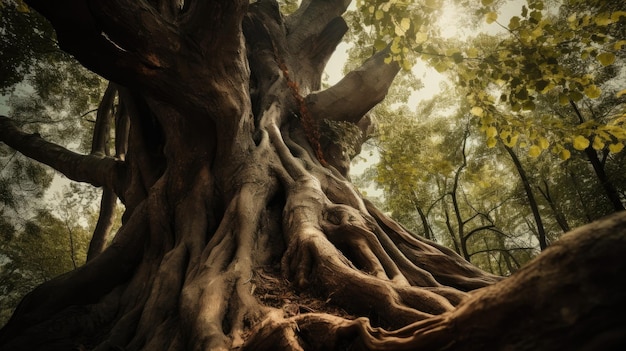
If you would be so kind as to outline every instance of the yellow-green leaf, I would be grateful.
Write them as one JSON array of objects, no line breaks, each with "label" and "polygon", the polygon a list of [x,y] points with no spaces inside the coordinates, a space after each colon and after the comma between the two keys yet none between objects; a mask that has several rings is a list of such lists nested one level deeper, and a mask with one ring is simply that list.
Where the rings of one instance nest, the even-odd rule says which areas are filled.
[{"label": "yellow-green leaf", "polygon": [[540,137],[538,140],[538,146],[543,150],[547,149],[549,145],[549,143],[548,139],[544,137]]},{"label": "yellow-green leaf", "polygon": [[573,147],[578,150],[584,150],[589,146],[590,142],[587,138],[581,135],[579,135],[575,137],[573,143]]},{"label": "yellow-green leaf", "polygon": [[410,26],[410,19],[408,18],[402,18],[400,22],[395,28],[395,33],[400,36],[403,35],[409,30]]},{"label": "yellow-green leaf", "polygon": [[410,71],[413,66],[412,62],[410,60],[404,59],[402,61],[402,68],[406,71]]},{"label": "yellow-green leaf", "polygon": [[497,140],[493,137],[489,137],[487,140],[487,146],[490,148],[496,147],[495,146],[497,142]]},{"label": "yellow-green leaf", "polygon": [[491,126],[487,128],[486,133],[487,137],[492,138],[498,135],[497,129],[493,126]]},{"label": "yellow-green leaf", "polygon": [[472,47],[468,49],[467,50],[467,56],[470,58],[476,58],[478,55],[478,49],[474,48],[476,47]]},{"label": "yellow-green leaf", "polygon": [[588,85],[584,90],[584,94],[591,99],[595,99],[601,96],[601,89],[595,85]]},{"label": "yellow-green leaf", "polygon": [[377,51],[380,51],[384,49],[387,45],[387,43],[383,40],[378,39],[374,41],[374,46]]},{"label": "yellow-green leaf", "polygon": [[624,148],[624,144],[622,143],[617,143],[615,144],[610,144],[609,147],[609,151],[612,153],[619,153]]},{"label": "yellow-green leaf", "polygon": [[622,90],[616,93],[616,97],[618,97],[618,98],[624,95],[626,95],[626,89],[624,90]]},{"label": "yellow-green leaf", "polygon": [[496,21],[498,17],[497,13],[495,12],[490,12],[486,14],[486,23],[489,24],[490,24]]},{"label": "yellow-green leaf", "polygon": [[482,117],[484,113],[484,112],[483,108],[478,106],[474,106],[473,108],[472,106],[471,112],[470,110],[471,114],[472,114],[478,117]]},{"label": "yellow-green leaf", "polygon": [[509,147],[514,147],[517,143],[519,135],[517,134],[506,138],[503,140],[504,144]]},{"label": "yellow-green leaf", "polygon": [[523,103],[522,108],[525,111],[534,111],[536,107],[536,106],[533,101],[529,100],[528,100]]},{"label": "yellow-green leaf", "polygon": [[594,20],[597,25],[602,26],[606,26],[610,24],[614,23],[614,20],[610,18],[609,18],[608,14],[604,13],[594,17]]},{"label": "yellow-green leaf", "polygon": [[438,73],[442,73],[445,72],[448,68],[448,66],[445,61],[441,61],[434,65],[434,67]]},{"label": "yellow-green leaf", "polygon": [[564,161],[569,159],[571,156],[571,155],[570,151],[566,149],[562,149],[559,154],[560,158]]},{"label": "yellow-green leaf", "polygon": [[394,39],[390,48],[390,50],[392,54],[399,54],[401,51],[400,42],[399,38],[395,38],[397,39]]},{"label": "yellow-green leaf", "polygon": [[612,53],[604,52],[606,53],[599,54],[597,57],[598,61],[604,66],[608,66],[614,63],[616,58],[616,56]]},{"label": "yellow-green leaf", "polygon": [[428,37],[427,33],[423,32],[418,32],[416,35],[415,40],[417,44],[421,44],[425,42],[428,38]]},{"label": "yellow-green leaf", "polygon": [[529,155],[532,157],[537,157],[541,154],[541,150],[542,151],[540,147],[536,145],[532,145],[529,149]]},{"label": "yellow-green leaf", "polygon": [[612,13],[611,18],[614,22],[618,22],[621,16],[622,17],[626,17],[626,11],[616,11]]},{"label": "yellow-green leaf", "polygon": [[597,150],[601,150],[603,149],[605,145],[603,141],[600,137],[596,136],[593,141],[592,145],[593,149]]}]

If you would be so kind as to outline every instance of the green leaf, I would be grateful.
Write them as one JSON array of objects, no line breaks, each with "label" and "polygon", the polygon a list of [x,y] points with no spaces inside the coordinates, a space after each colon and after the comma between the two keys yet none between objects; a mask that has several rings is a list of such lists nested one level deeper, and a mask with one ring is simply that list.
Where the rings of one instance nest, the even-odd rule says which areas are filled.
[{"label": "green leaf", "polygon": [[612,53],[605,52],[605,53],[600,54],[596,57],[600,63],[604,66],[608,66],[614,63],[616,58],[616,56]]},{"label": "green leaf", "polygon": [[596,99],[599,97],[600,97],[602,92],[600,88],[595,85],[589,85],[591,86],[587,86],[584,90],[585,95],[591,99]]},{"label": "green leaf", "polygon": [[498,14],[495,12],[490,12],[486,14],[486,23],[489,24],[490,24],[496,21],[498,17]]},{"label": "green leaf", "polygon": [[529,100],[528,100],[523,103],[522,108],[525,111],[534,111],[536,107],[536,106],[533,101]]},{"label": "green leaf", "polygon": [[387,45],[387,43],[383,40],[380,39],[376,39],[374,43],[374,46],[377,51],[380,51],[384,49]]},{"label": "green leaf", "polygon": [[549,81],[545,80],[540,80],[536,82],[535,87],[537,91],[541,92],[549,85]]},{"label": "green leaf", "polygon": [[513,16],[510,20],[508,27],[510,30],[514,30],[520,27],[520,18],[516,16]]},{"label": "green leaf", "polygon": [[576,91],[571,91],[569,94],[569,98],[574,101],[578,101],[582,99],[583,97],[583,96],[580,92]]}]

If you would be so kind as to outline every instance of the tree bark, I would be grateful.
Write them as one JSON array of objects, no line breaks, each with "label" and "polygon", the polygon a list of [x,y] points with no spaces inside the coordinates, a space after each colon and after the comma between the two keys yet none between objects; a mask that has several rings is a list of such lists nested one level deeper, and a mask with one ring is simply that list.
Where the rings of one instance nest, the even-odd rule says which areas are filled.
[{"label": "tree bark", "polygon": [[[320,158],[315,147],[315,124],[325,118],[363,125],[367,108],[349,116],[342,113],[350,109],[327,109],[336,101],[354,101],[355,91],[339,87],[365,74],[347,75],[346,81],[328,89],[334,93],[313,92],[320,87],[321,69],[339,41],[347,1],[305,0],[293,15],[283,18],[275,1],[186,1],[180,9],[177,2],[113,0],[29,1],[30,5],[48,18],[55,27],[62,48],[76,56],[81,63],[119,85],[119,102],[128,112],[128,130],[124,157],[81,156],[14,128],[7,117],[0,118],[0,139],[21,152],[67,174],[72,179],[109,187],[126,206],[122,225],[109,246],[83,266],[42,285],[25,297],[6,326],[0,330],[0,348],[10,350],[251,350],[430,349],[483,349],[523,345],[572,345],[583,337],[586,343],[624,344],[623,323],[616,312],[623,310],[624,290],[616,287],[624,269],[622,260],[613,261],[624,248],[624,215],[582,230],[517,277],[473,293],[503,279],[477,269],[451,250],[408,232],[364,199],[335,165]],[[381,80],[361,80],[361,106],[374,106],[398,69],[385,65],[377,55],[365,63]],[[566,331],[574,332],[570,341],[557,336]],[[545,334],[536,333],[536,320]],[[322,155],[325,160],[342,155]],[[585,299],[587,292],[599,299]],[[529,310],[533,319],[522,318]]]},{"label": "tree bark", "polygon": [[525,171],[513,149],[505,145],[504,146],[505,150],[508,152],[518,172],[528,199],[529,203],[537,228],[538,235],[537,236],[539,243],[540,248],[542,251],[546,249],[548,245],[545,230],[542,219],[540,214],[538,205],[531,188],[530,183]]},{"label": "tree bark", "polygon": [[[601,185],[604,190],[609,201],[615,211],[622,211],[626,209],[620,198],[619,193],[606,173],[604,168],[604,164],[601,162],[595,149],[594,150],[591,144],[584,151],[592,166]],[[583,116],[578,108],[576,103],[572,100],[570,100],[570,104],[572,107],[581,124],[585,122]]]}]

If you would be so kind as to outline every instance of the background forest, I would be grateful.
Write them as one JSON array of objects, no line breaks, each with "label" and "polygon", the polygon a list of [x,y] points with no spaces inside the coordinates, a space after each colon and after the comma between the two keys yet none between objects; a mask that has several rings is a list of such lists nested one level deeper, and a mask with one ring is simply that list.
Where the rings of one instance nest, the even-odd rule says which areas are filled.
[{"label": "background forest", "polygon": [[[625,208],[626,178],[623,147],[626,140],[626,25],[626,4],[618,1],[500,1],[406,1],[407,12],[381,1],[376,7],[358,2],[346,20],[354,27],[346,40],[347,70],[388,41],[370,33],[390,31],[389,38],[414,37],[410,44],[393,39],[390,60],[400,61],[405,70],[396,80],[386,100],[370,113],[378,122],[377,133],[353,162],[353,179],[373,200],[413,232],[450,247],[477,266],[500,275],[512,274],[568,230]],[[4,323],[22,296],[34,286],[85,263],[90,235],[98,223],[99,194],[79,185],[63,181],[60,175],[0,144],[0,325]],[[96,114],[111,112],[96,110],[107,84],[57,48],[52,29],[42,18],[17,0],[0,1],[0,72],[1,114],[10,113],[23,130],[39,133],[78,152],[112,154],[115,135],[102,136],[111,147],[97,148],[101,143],[90,139]],[[433,23],[420,25],[411,22],[409,7],[424,6]],[[321,128],[327,138],[353,138],[329,123]],[[296,1],[283,1],[285,9],[293,8]],[[419,52],[420,61],[410,54]],[[110,211],[122,212],[113,205]]]}]

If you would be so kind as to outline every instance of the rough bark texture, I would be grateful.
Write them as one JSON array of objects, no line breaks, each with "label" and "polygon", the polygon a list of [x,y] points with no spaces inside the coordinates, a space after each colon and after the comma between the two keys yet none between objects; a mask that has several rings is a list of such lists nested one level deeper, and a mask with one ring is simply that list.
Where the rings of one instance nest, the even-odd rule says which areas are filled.
[{"label": "rough bark texture", "polygon": [[336,147],[322,149],[315,135],[321,120],[347,121],[366,131],[371,122],[365,112],[381,100],[399,67],[383,64],[381,52],[335,86],[319,92],[321,71],[347,27],[341,16],[350,1],[305,0],[297,12],[284,18],[273,0],[254,2],[226,0],[176,2],[109,0],[33,0],[28,3],[53,22],[62,48],[74,55],[86,66],[117,84],[117,96],[127,115],[128,125],[116,122],[117,135],[127,142],[120,156],[78,155],[14,128],[7,117],[0,117],[0,140],[30,157],[47,164],[73,179],[108,188],[126,205],[123,224],[110,246],[78,269],[40,286],[24,299],[0,334],[0,350],[291,350],[398,349],[449,350],[612,348],[625,343],[624,312],[625,291],[620,281],[625,271],[622,255],[626,250],[626,215],[620,215],[578,230],[557,244],[527,268],[506,281],[478,270],[451,250],[411,234],[363,199],[347,179],[349,156]]}]

